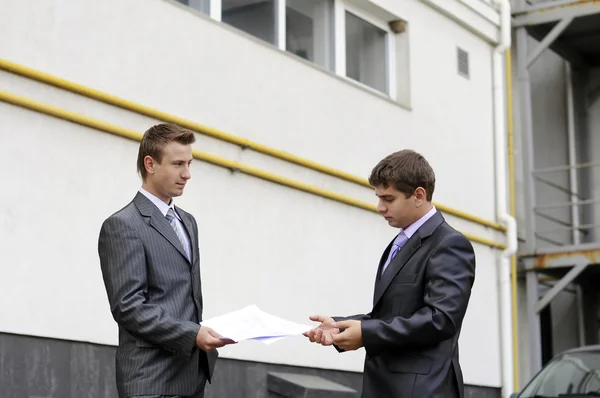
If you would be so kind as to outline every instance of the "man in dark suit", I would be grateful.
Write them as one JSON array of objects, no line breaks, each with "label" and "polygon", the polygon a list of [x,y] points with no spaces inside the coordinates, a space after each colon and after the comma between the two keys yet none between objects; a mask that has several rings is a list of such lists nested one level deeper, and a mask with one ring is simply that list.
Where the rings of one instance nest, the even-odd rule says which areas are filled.
[{"label": "man in dark suit", "polygon": [[203,305],[201,287],[197,224],[193,216],[174,205],[173,198],[182,195],[186,182],[191,178],[192,144],[195,140],[194,133],[174,125],[162,124],[151,127],[145,133],[139,147],[137,166],[143,180],[142,187],[129,204],[105,220],[101,228],[98,247],[102,272],[111,311],[119,329],[119,342],[116,354],[116,379],[119,398],[140,397],[203,397],[206,380],[210,382],[218,354],[215,349],[234,342],[224,339],[210,328],[201,325]]},{"label": "man in dark suit", "polygon": [[362,396],[369,398],[464,398],[464,387],[459,358],[458,339],[470,296],[475,274],[475,255],[471,244],[464,236],[449,225],[431,203],[435,184],[435,175],[427,161],[419,154],[408,149],[389,155],[374,168],[369,179],[379,199],[378,210],[392,227],[401,228],[400,232],[385,250],[380,260],[376,278],[372,311],[367,314],[345,317],[311,316],[311,320],[321,322],[318,327],[304,334],[312,341],[325,345],[333,345],[341,352],[364,347],[366,352]]}]

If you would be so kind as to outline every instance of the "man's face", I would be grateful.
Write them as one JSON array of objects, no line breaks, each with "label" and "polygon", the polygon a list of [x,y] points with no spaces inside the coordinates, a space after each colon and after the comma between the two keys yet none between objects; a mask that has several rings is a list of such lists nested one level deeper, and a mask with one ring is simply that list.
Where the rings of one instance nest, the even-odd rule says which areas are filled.
[{"label": "man's face", "polygon": [[417,212],[417,202],[414,194],[407,199],[405,194],[399,191],[394,187],[390,185],[389,187],[379,186],[375,188],[375,193],[379,198],[379,202],[377,208],[378,212],[383,215],[390,226],[398,228],[406,228],[415,221],[415,215]]},{"label": "man's face", "polygon": [[187,181],[191,178],[190,165],[193,158],[191,145],[184,145],[177,142],[171,142],[164,147],[162,161],[159,163],[155,160],[151,158],[147,163],[152,172],[148,169],[147,182],[153,189],[157,197],[169,204],[171,199],[182,195]]}]

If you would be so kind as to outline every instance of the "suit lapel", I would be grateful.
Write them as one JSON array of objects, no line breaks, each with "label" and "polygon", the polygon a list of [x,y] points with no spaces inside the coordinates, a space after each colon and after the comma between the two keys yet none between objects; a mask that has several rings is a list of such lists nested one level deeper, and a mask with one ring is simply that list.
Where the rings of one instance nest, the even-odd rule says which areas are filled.
[{"label": "suit lapel", "polygon": [[376,286],[380,283],[382,275],[381,274],[382,269],[388,257],[393,245],[395,238],[388,244],[388,245],[381,257],[380,259],[379,266],[377,271],[376,280]]},{"label": "suit lapel", "polygon": [[187,260],[187,256],[179,239],[167,219],[163,216],[155,205],[142,194],[138,193],[134,199],[134,202],[143,216],[149,218],[149,224],[156,230],[174,247],[181,253],[183,257]]},{"label": "suit lapel", "polygon": [[[412,255],[421,245],[421,237],[417,231],[405,244],[392,260],[381,277],[376,285],[374,296],[373,306],[375,306],[389,286],[394,278],[401,270]],[[378,272],[381,273],[381,269],[385,261],[383,263],[379,268]]]},{"label": "suit lapel", "polygon": [[374,292],[373,307],[375,307],[395,277],[402,269],[416,251],[422,246],[422,242],[432,234],[444,221],[442,214],[438,211],[421,226],[399,251],[390,263],[382,276],[381,270],[386,260],[392,245],[393,241],[389,244],[380,261]]},{"label": "suit lapel", "polygon": [[200,272],[199,263],[196,267],[196,261],[199,261],[199,254],[198,250],[196,232],[193,226],[192,220],[190,215],[182,210],[176,207],[177,212],[181,217],[189,238],[190,239],[191,261],[192,287],[192,293],[194,297],[197,308],[198,320],[202,322],[202,311],[203,303]]}]

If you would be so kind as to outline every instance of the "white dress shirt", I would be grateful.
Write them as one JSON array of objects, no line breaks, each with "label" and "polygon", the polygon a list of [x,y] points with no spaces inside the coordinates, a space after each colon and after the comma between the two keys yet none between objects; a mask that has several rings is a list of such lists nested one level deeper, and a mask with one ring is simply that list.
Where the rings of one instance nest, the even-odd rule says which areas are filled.
[{"label": "white dress shirt", "polygon": [[140,188],[140,192],[154,204],[159,210],[165,218],[169,209],[172,208],[175,215],[175,219],[178,229],[183,232],[183,236],[186,241],[184,249],[186,251],[190,250],[188,253],[190,259],[191,257],[191,249],[190,239],[188,235],[186,228],[183,223],[182,219],[176,210],[174,206],[174,202],[171,198],[171,203],[167,204],[163,201],[143,188]]}]

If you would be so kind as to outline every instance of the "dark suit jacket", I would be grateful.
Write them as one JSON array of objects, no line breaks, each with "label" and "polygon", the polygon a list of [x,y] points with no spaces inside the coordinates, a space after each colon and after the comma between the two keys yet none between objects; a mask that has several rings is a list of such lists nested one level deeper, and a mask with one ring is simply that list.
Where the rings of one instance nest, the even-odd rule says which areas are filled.
[{"label": "dark suit jacket", "polygon": [[462,323],[470,297],[475,271],[475,258],[472,246],[466,238],[447,224],[438,211],[410,238],[390,263],[384,274],[380,277],[382,267],[387,259],[392,243],[387,248],[381,258],[376,280],[372,313],[335,319],[361,319],[363,344],[366,351],[363,384],[363,398],[463,398],[464,385],[459,359],[458,341]]},{"label": "dark suit jacket", "polygon": [[116,355],[116,375],[119,397],[156,394],[161,395],[191,395],[203,389],[206,382],[210,378],[218,353],[214,351],[207,353],[195,347],[195,341],[202,318],[202,304],[197,225],[193,216],[176,207],[189,236],[192,250],[192,263],[187,259],[182,245],[173,229],[157,207],[142,194],[138,193],[130,204],[108,218],[101,227],[98,248],[102,272],[112,314],[119,327],[119,343]]}]

